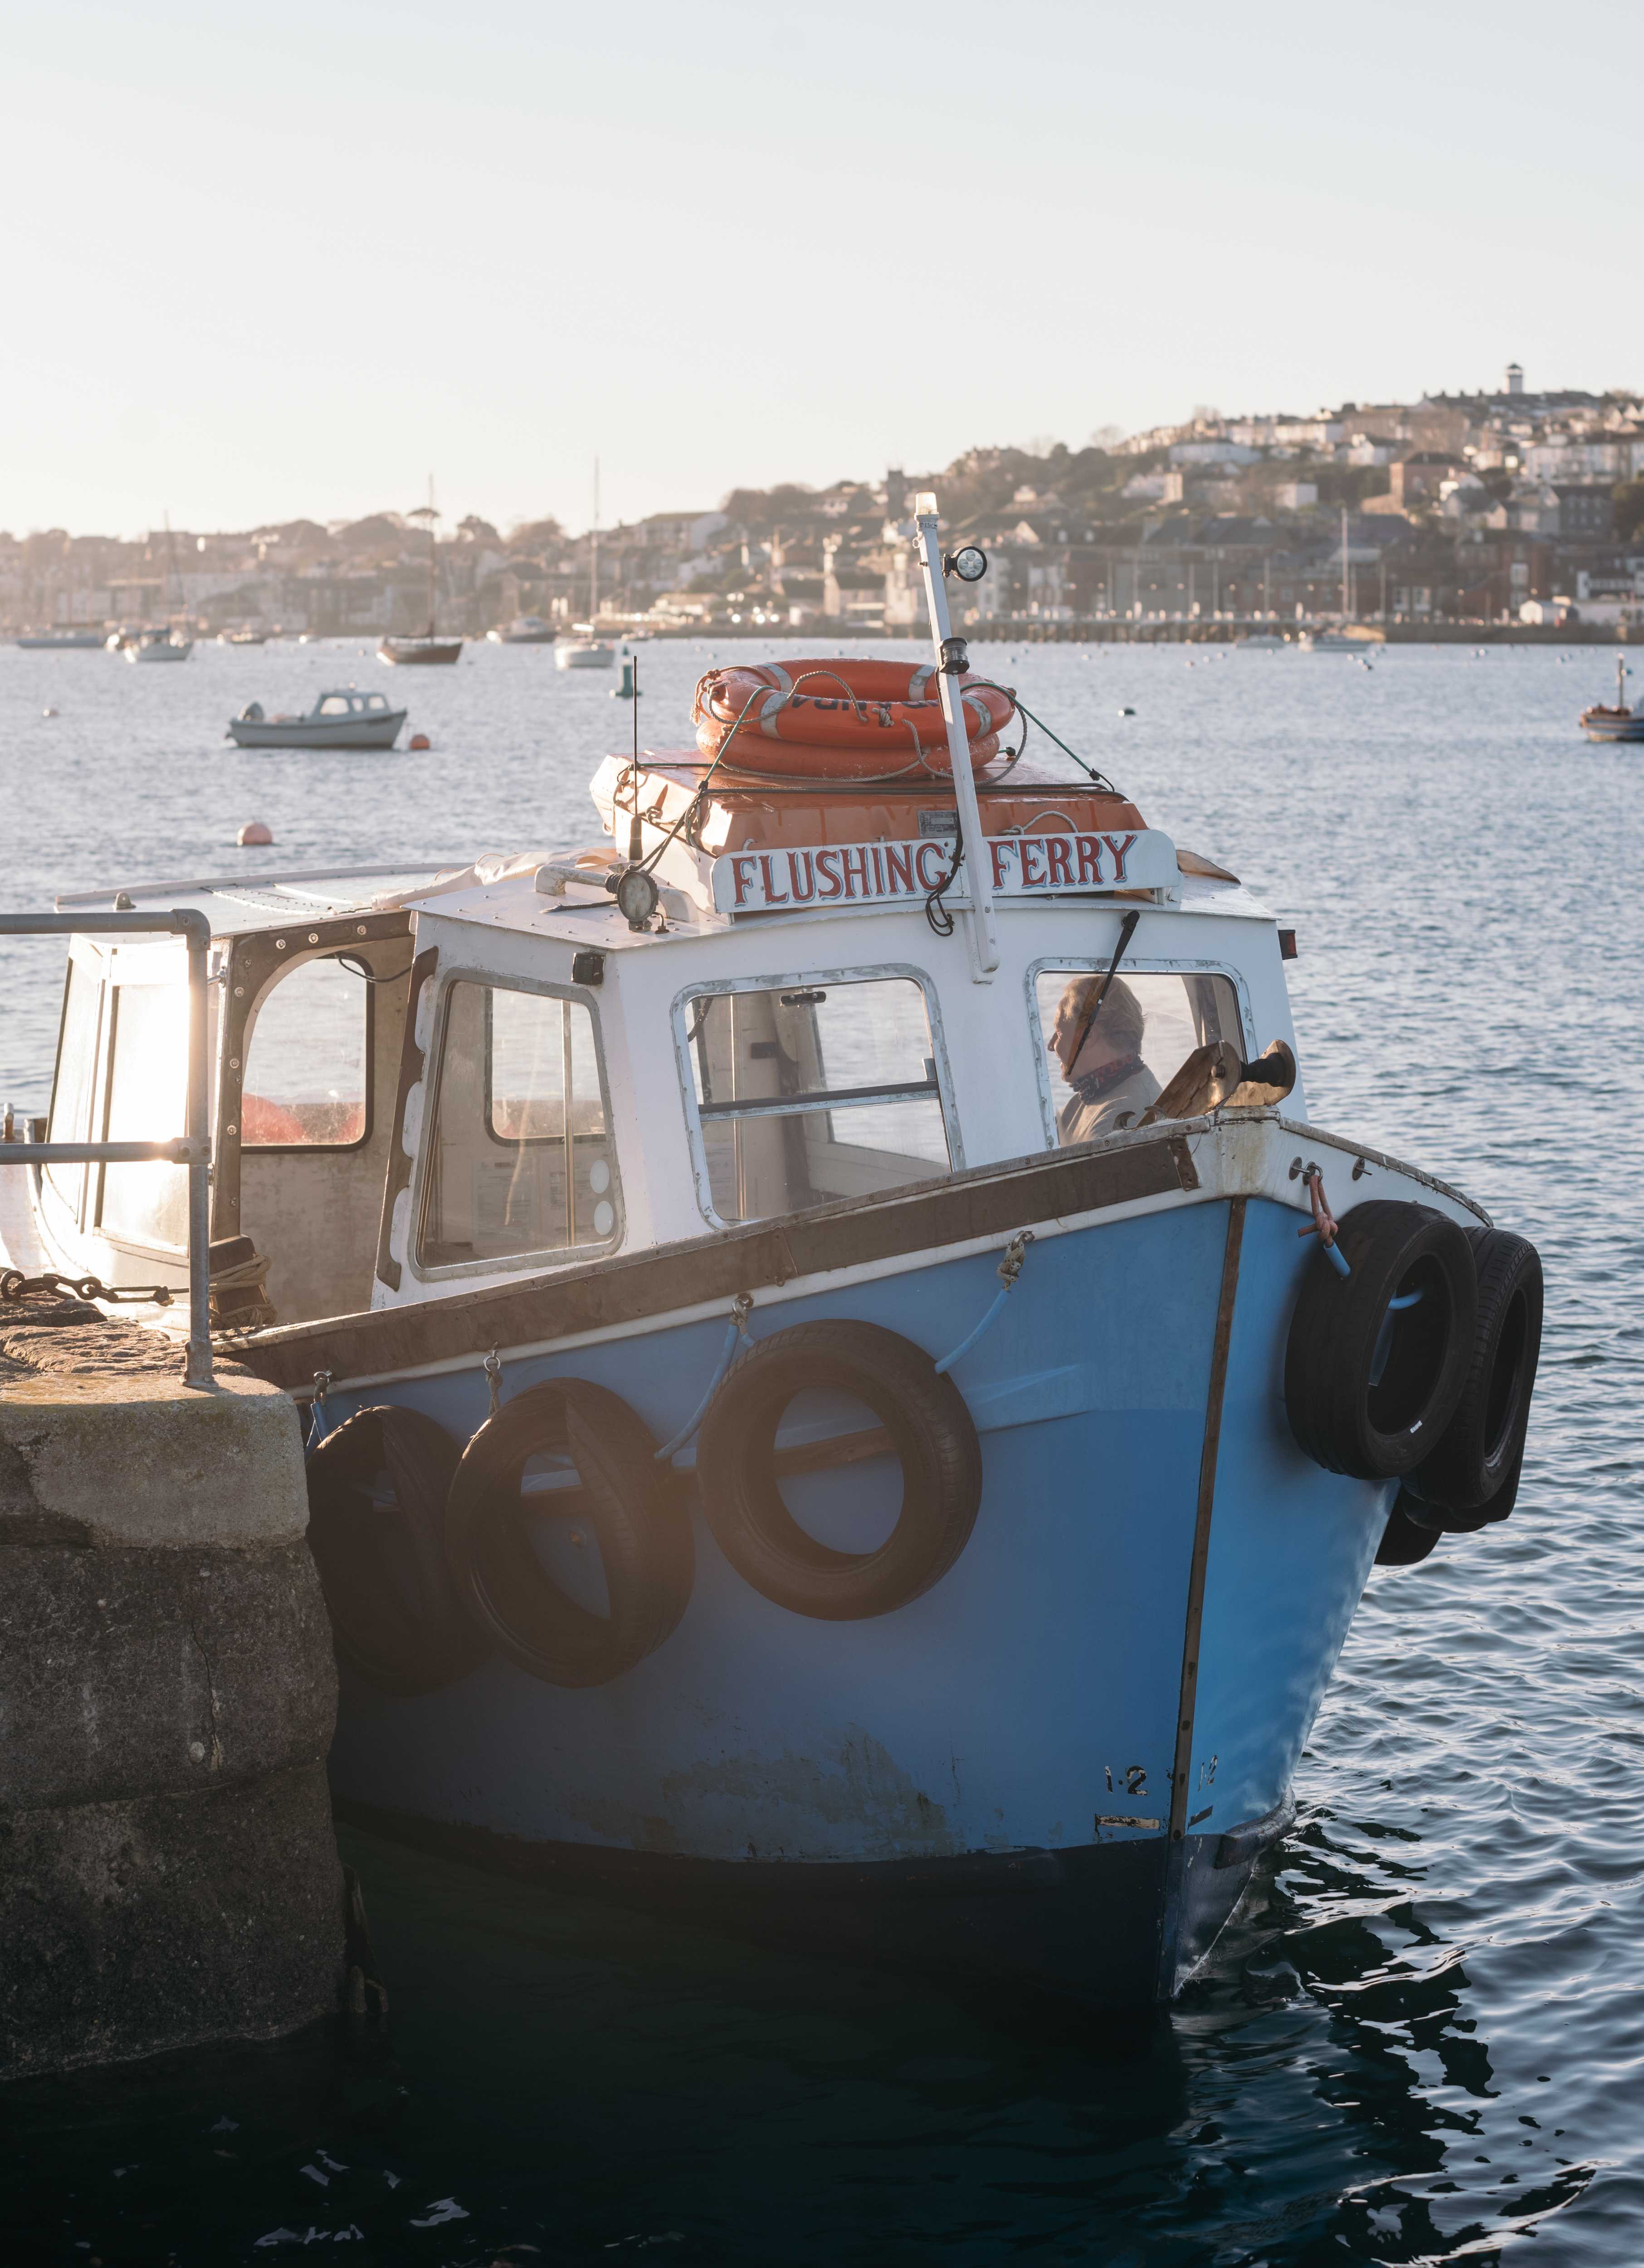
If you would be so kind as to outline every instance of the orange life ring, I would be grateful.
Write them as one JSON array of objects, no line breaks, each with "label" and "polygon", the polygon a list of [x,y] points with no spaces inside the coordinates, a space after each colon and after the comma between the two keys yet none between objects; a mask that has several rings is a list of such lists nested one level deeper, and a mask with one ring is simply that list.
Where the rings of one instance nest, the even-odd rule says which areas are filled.
[{"label": "orange life ring", "polygon": [[[904,661],[797,659],[783,662],[738,665],[709,672],[697,684],[693,714],[701,753],[714,759],[730,744],[725,767],[756,773],[884,780],[950,772],[950,754],[933,662],[914,666]],[[972,769],[979,771],[999,755],[1000,734],[1016,711],[1009,695],[968,674],[959,680]]]}]

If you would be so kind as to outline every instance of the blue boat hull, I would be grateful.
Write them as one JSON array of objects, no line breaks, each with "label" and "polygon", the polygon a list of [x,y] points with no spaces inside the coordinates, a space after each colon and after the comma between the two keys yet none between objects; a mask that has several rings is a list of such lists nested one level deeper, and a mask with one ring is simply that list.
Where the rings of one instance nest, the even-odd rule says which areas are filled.
[{"label": "blue boat hull", "polygon": [[[1327,1475],[1295,1446],[1281,1404],[1285,1335],[1310,1245],[1297,1241],[1295,1211],[1260,1198],[1208,1197],[1040,1237],[998,1322],[955,1370],[983,1445],[982,1505],[965,1553],[935,1587],[896,1612],[858,1622],[814,1621],[767,1602],[731,1570],[697,1513],[695,1588],[680,1624],[655,1653],[604,1687],[550,1687],[497,1657],[438,1694],[390,1699],[346,1675],[332,1778],[344,1810],[494,1863],[674,1902],[708,1918],[821,1950],[1003,1976],[1107,2007],[1169,1997],[1211,1945],[1264,1848],[1287,1823],[1290,1781],[1386,1522],[1393,1486]],[[806,1287],[755,1312],[753,1332],[839,1316],[884,1325],[940,1355],[964,1337],[997,1291],[993,1253],[923,1259],[863,1281]],[[723,1315],[655,1326],[505,1363],[505,1395],[551,1376],[592,1379],[625,1397],[661,1440],[687,1420],[716,1364]],[[328,1403],[327,1417],[388,1399],[421,1410],[465,1440],[487,1416],[487,1382],[473,1366],[395,1379]],[[807,1478],[848,1523],[876,1483],[853,1468]]]}]

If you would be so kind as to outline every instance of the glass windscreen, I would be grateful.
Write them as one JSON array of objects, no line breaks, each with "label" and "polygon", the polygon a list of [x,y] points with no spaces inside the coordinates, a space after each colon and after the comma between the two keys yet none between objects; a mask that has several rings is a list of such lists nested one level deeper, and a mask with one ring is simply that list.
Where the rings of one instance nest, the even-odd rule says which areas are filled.
[{"label": "glass windscreen", "polygon": [[[185,983],[121,984],[113,990],[112,1059],[105,1138],[110,1141],[159,1141],[177,1138],[186,1133],[188,994]],[[105,1166],[99,1219],[105,1233],[145,1245],[182,1249],[187,1242],[187,1169],[183,1166],[147,1161]]]},{"label": "glass windscreen", "polygon": [[686,1035],[715,1215],[726,1223],[765,1218],[943,1175],[951,1168],[923,988],[911,978],[890,978],[692,996],[686,1007]]},{"label": "glass windscreen", "polygon": [[[48,1139],[55,1142],[83,1142],[90,1138],[89,1119],[97,1057],[102,986],[99,971],[81,960],[70,960],[58,1060],[49,1112]],[[86,1169],[84,1163],[55,1163],[44,1169],[56,1191],[78,1214]]]},{"label": "glass windscreen", "polygon": [[335,958],[301,962],[281,978],[259,1005],[248,1038],[240,1119],[242,1145],[252,1147],[345,1147],[363,1140],[367,1128],[368,1044],[371,987]]},{"label": "glass windscreen", "polygon": [[419,1260],[425,1266],[446,1266],[608,1245],[619,1228],[616,1162],[606,1122],[595,1027],[586,1005],[539,993],[459,981],[449,990],[419,1241]]},{"label": "glass windscreen", "polygon": [[1188,1056],[1203,1044],[1225,1039],[1243,1047],[1237,995],[1231,981],[1221,976],[1136,973],[1116,976],[1093,1018],[1091,1012],[1104,981],[1104,971],[1043,969],[1035,980],[1039,1039],[1046,1054],[1058,1145],[1087,1142],[1132,1125],[1152,1106]]}]

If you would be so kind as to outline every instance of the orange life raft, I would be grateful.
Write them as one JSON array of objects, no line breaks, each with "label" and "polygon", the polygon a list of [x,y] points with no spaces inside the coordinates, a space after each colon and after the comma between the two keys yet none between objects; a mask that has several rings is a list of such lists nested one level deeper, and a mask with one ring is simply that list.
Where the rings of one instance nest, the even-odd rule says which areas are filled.
[{"label": "orange life raft", "polygon": [[[697,684],[693,715],[700,749],[711,759],[724,754],[725,768],[760,774],[884,780],[950,773],[950,752],[933,662],[915,666],[904,661],[797,659],[785,662],[740,665],[708,672]],[[1000,734],[1016,711],[1010,695],[967,674],[959,681],[972,770],[980,771],[1000,753]]]}]

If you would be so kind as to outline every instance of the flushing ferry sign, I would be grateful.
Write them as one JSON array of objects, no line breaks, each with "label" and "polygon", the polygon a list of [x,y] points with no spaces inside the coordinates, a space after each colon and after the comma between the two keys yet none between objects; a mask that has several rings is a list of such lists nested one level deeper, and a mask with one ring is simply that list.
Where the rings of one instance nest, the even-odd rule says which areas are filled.
[{"label": "flushing ferry sign", "polygon": [[[723,913],[759,912],[811,905],[884,905],[922,901],[946,886],[952,873],[952,848],[949,840],[928,836],[920,840],[741,851],[720,856],[711,869],[715,906]],[[1105,833],[1023,834],[987,839],[994,896],[1003,901],[1097,891],[1175,888],[1179,878],[1173,840],[1159,829]],[[947,900],[954,905],[965,902],[961,873]]]}]

